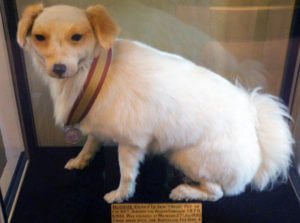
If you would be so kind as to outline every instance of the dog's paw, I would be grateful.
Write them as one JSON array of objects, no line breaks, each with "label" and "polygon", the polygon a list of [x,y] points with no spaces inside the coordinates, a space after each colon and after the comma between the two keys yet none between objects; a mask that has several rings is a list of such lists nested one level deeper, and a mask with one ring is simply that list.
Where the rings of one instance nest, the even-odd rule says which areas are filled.
[{"label": "dog's paw", "polygon": [[105,194],[104,198],[107,202],[108,203],[119,203],[123,201],[128,199],[130,197],[126,194],[122,193],[118,190],[114,190],[110,192],[106,194]]},{"label": "dog's paw", "polygon": [[73,158],[69,160],[66,164],[64,168],[70,170],[77,169],[81,169],[81,170],[85,168],[89,163],[89,160],[77,157],[75,158]]},{"label": "dog's paw", "polygon": [[176,201],[184,200],[188,200],[185,195],[189,193],[188,189],[185,186],[181,185],[180,185],[178,186],[172,190],[169,196],[170,199]]},{"label": "dog's paw", "polygon": [[[209,188],[202,186],[194,186],[186,184],[182,184],[178,186],[172,190],[169,196],[169,198],[175,201],[183,200],[187,201],[192,200],[213,201],[216,201],[220,199],[223,195],[223,193],[221,187],[217,184],[213,183],[209,183],[210,187],[211,188]],[[208,190],[211,189],[210,191]]]}]

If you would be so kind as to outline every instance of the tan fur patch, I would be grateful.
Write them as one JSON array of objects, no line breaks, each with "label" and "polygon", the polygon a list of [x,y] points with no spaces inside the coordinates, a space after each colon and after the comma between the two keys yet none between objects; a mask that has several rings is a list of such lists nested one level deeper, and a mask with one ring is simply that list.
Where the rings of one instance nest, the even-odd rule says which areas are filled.
[{"label": "tan fur patch", "polygon": [[38,4],[36,5],[28,6],[25,10],[20,21],[19,20],[17,36],[17,40],[20,46],[24,47],[26,44],[26,37],[30,28],[32,25],[35,19],[43,10],[43,6],[42,4]]},{"label": "tan fur patch", "polygon": [[106,9],[102,6],[96,5],[97,6],[92,6],[90,7],[86,10],[88,18],[93,27],[98,40],[103,48],[108,49],[109,49],[114,41],[120,30],[119,26],[118,25],[114,20],[108,13]]}]

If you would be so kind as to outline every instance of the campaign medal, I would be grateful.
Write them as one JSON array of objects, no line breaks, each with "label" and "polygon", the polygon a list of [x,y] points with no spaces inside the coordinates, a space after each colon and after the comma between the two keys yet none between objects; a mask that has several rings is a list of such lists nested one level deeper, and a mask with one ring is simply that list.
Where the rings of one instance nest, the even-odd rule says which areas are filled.
[{"label": "campaign medal", "polygon": [[70,144],[76,144],[81,141],[81,140],[83,136],[81,131],[77,128],[71,126],[67,126],[66,128],[65,126],[64,133],[64,138],[65,142],[69,143]]}]

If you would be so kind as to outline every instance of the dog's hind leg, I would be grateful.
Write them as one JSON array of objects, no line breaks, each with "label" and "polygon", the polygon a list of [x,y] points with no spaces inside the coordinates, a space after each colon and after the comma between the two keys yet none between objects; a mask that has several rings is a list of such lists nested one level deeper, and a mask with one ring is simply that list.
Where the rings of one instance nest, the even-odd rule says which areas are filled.
[{"label": "dog's hind leg", "polygon": [[96,153],[99,149],[98,142],[94,137],[89,135],[87,140],[82,150],[77,156],[77,157],[71,159],[66,163],[65,168],[66,169],[72,170],[73,169],[84,169],[90,162],[94,157]]},{"label": "dog's hind leg", "polygon": [[209,182],[205,180],[201,180],[200,185],[196,185],[182,184],[173,189],[170,194],[170,199],[175,200],[195,200],[212,201],[216,201],[223,197],[223,191],[221,185],[220,185],[216,183]]}]

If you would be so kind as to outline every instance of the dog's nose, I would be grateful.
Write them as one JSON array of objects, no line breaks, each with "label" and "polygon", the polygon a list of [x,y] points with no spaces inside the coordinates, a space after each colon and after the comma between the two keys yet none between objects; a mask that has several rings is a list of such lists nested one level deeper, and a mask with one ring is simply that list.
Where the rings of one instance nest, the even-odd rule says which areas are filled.
[{"label": "dog's nose", "polygon": [[66,65],[62,64],[54,64],[53,67],[53,69],[52,69],[54,73],[58,75],[60,77],[65,73],[67,68],[66,69]]}]

